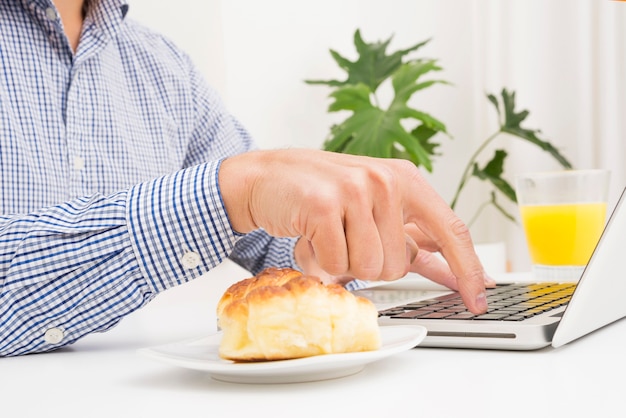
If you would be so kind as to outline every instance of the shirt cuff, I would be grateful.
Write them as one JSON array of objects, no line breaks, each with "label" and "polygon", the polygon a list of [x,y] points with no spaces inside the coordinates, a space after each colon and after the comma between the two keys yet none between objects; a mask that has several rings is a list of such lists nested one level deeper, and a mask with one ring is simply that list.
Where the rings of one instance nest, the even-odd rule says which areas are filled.
[{"label": "shirt cuff", "polygon": [[128,192],[127,215],[131,242],[141,269],[149,284],[157,293],[197,277],[221,263],[232,252],[234,245],[240,236],[232,230],[219,190],[218,175],[221,160],[188,168],[152,181],[135,186]]}]

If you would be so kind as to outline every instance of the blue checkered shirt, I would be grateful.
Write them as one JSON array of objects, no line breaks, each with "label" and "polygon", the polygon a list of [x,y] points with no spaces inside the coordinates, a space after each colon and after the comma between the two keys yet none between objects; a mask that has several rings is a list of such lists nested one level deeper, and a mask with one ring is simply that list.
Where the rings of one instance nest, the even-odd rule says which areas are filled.
[{"label": "blue checkered shirt", "polygon": [[62,29],[62,23],[50,0],[13,0],[0,3],[0,356],[47,351],[67,345],[88,334],[108,330],[124,317],[152,300],[159,292],[196,278],[229,258],[254,273],[268,266],[294,266],[293,251],[294,239],[273,239],[260,230],[241,237],[231,229],[216,180],[221,160],[255,147],[248,133],[226,110],[215,92],[209,88],[188,57],[171,42],[125,17],[128,7],[122,0],[100,0],[86,18],[79,47],[74,55]]}]

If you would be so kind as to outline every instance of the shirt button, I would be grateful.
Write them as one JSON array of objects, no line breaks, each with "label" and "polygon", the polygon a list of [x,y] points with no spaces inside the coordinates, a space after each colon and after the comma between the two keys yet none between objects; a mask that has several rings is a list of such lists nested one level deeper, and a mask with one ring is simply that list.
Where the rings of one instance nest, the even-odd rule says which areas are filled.
[{"label": "shirt button", "polygon": [[181,260],[183,267],[187,269],[192,269],[197,267],[200,263],[200,255],[197,253],[192,251],[188,251],[190,252],[185,253]]},{"label": "shirt button", "polygon": [[62,329],[55,327],[49,329],[45,332],[44,337],[45,341],[49,344],[57,344],[61,342],[62,341],[64,337],[64,333]]},{"label": "shirt button", "polygon": [[79,156],[75,156],[73,159],[73,166],[75,170],[80,170],[84,169],[85,165],[85,163],[84,159]]},{"label": "shirt button", "polygon": [[45,11],[46,16],[49,20],[54,21],[57,19],[57,14],[54,8],[50,7],[48,7]]}]

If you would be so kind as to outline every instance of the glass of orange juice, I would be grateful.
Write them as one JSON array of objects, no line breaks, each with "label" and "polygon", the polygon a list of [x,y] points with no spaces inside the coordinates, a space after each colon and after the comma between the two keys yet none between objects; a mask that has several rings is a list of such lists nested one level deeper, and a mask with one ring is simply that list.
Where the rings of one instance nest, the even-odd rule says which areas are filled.
[{"label": "glass of orange juice", "polygon": [[519,175],[516,180],[516,190],[522,225],[524,229],[534,275],[540,280],[577,281],[580,277],[593,252],[606,223],[608,190],[610,171],[601,169],[588,170],[565,170],[561,171],[528,173]]}]

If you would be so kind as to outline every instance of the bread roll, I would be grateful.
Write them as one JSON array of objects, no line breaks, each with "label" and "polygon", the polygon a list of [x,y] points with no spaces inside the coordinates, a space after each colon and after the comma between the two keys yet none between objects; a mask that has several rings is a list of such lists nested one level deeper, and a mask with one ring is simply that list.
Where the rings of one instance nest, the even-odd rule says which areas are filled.
[{"label": "bread roll", "polygon": [[218,323],[223,333],[219,353],[222,358],[237,361],[252,361],[281,360],[327,354],[375,350],[380,347],[380,335],[377,321],[378,313],[373,303],[365,298],[355,296],[339,285],[324,285],[318,277],[306,276],[293,269],[269,268],[254,277],[243,280],[229,287],[218,303],[217,309]]}]

